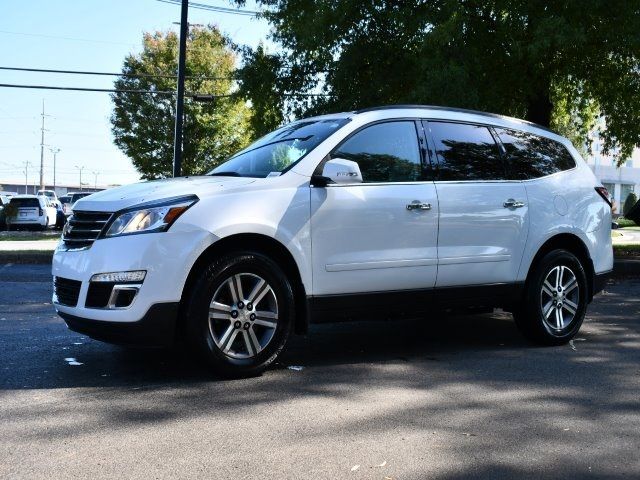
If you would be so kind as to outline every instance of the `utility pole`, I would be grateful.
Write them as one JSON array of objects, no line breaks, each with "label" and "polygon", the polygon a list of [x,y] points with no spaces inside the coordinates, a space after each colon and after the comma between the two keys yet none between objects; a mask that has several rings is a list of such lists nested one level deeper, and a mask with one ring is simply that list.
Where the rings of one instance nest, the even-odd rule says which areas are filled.
[{"label": "utility pole", "polygon": [[23,172],[25,175],[25,194],[28,194],[28,169],[31,164],[31,162],[27,161],[23,163],[25,168],[23,171]]},{"label": "utility pole", "polygon": [[84,170],[85,166],[80,167],[76,165],[75,168],[79,170],[79,186],[81,192],[82,190],[82,171]]},{"label": "utility pole", "polygon": [[44,190],[44,148],[45,144],[44,143],[45,121],[45,113],[44,98],[42,101],[42,112],[41,117],[42,115],[41,130],[41,142],[40,147],[41,145],[40,156],[40,190]]},{"label": "utility pole", "polygon": [[188,0],[182,0],[181,5],[181,17],[179,47],[179,59],[177,83],[176,114],[174,136],[174,153],[173,176],[176,177],[181,176],[183,136],[184,92],[186,57],[186,47],[188,32]]},{"label": "utility pole", "polygon": [[94,190],[97,190],[97,179],[100,172],[96,171],[91,172],[94,174],[95,179],[94,186]]},{"label": "utility pole", "polygon": [[56,186],[56,159],[57,153],[61,152],[60,148],[55,147],[57,148],[50,148],[50,150],[53,154],[53,189],[55,192]]}]

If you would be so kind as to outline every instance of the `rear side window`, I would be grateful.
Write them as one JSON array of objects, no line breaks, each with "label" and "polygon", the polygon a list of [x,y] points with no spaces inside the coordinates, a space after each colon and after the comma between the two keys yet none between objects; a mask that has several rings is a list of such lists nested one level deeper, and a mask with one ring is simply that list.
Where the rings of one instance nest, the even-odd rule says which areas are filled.
[{"label": "rear side window", "polygon": [[438,160],[438,180],[502,180],[506,178],[504,162],[497,145],[488,127],[468,124],[430,121],[428,126],[433,138]]},{"label": "rear side window", "polygon": [[358,163],[364,183],[379,182],[397,182],[416,181],[421,179],[421,167],[420,154],[416,129],[414,121],[397,121],[377,124],[364,128],[348,139],[332,153],[331,158],[344,158]]},{"label": "rear side window", "polygon": [[36,198],[14,198],[9,202],[19,208],[33,208],[31,207],[39,208],[40,206],[39,200]]},{"label": "rear side window", "polygon": [[496,132],[504,146],[507,156],[507,171],[510,179],[523,180],[543,177],[561,171],[568,170],[575,167],[575,161],[570,153],[564,145],[556,141],[525,132],[506,129],[496,128]]}]

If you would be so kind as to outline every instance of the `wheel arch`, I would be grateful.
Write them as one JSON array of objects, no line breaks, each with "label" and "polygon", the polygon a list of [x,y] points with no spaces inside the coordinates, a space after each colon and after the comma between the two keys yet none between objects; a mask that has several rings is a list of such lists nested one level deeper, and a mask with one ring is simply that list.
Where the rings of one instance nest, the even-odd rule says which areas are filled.
[{"label": "wheel arch", "polygon": [[228,236],[216,241],[203,251],[192,266],[184,285],[181,296],[178,329],[178,334],[183,334],[183,327],[186,322],[182,321],[184,316],[183,308],[186,303],[186,297],[200,274],[211,262],[215,258],[234,251],[248,250],[264,254],[276,262],[285,272],[292,281],[292,285],[295,301],[296,315],[294,329],[295,333],[302,334],[307,333],[309,322],[308,307],[306,297],[306,292],[297,263],[289,250],[279,241],[266,235],[253,233],[242,233]]},{"label": "wheel arch", "polygon": [[529,265],[527,272],[526,281],[528,281],[532,268],[548,253],[557,249],[563,249],[568,251],[577,257],[584,267],[587,279],[589,303],[592,300],[594,287],[594,265],[586,245],[577,235],[570,233],[561,233],[553,236],[545,241],[539,248]]}]

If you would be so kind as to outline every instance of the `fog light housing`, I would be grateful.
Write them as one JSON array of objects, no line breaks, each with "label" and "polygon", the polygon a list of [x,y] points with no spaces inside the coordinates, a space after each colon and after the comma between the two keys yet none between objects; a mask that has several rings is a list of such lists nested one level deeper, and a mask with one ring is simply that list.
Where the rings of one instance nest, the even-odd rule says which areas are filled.
[{"label": "fog light housing", "polygon": [[139,290],[139,285],[115,285],[108,302],[107,308],[112,309],[119,309],[128,308],[133,302],[136,297]]},{"label": "fog light housing", "polygon": [[94,274],[91,278],[90,282],[100,282],[123,283],[142,283],[144,280],[146,275],[146,271],[142,270],[136,271],[114,272]]}]

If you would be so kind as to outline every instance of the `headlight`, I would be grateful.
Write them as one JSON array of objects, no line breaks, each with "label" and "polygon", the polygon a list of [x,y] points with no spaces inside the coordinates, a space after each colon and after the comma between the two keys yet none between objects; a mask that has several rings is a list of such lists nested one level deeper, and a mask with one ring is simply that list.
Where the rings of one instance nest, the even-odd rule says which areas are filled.
[{"label": "headlight", "polygon": [[198,200],[194,195],[189,197],[182,197],[164,202],[160,203],[151,204],[130,209],[119,213],[106,232],[105,237],[111,237],[130,234],[159,232],[167,230],[175,220]]}]

